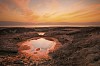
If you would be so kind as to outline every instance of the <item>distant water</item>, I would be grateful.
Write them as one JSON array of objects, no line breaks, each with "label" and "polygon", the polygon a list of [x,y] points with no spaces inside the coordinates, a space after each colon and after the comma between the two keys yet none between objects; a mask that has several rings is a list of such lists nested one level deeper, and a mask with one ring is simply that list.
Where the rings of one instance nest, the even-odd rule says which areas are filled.
[{"label": "distant water", "polygon": [[17,26],[0,26],[1,27],[30,27],[28,28],[35,27],[100,27],[100,25],[21,25],[23,26],[19,25]]}]

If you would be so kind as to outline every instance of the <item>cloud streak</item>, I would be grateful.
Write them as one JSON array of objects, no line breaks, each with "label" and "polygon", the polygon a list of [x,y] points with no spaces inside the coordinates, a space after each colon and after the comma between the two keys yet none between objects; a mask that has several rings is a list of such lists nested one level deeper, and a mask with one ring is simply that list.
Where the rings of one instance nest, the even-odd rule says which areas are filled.
[{"label": "cloud streak", "polygon": [[98,0],[95,0],[95,3],[94,0],[89,1],[91,0],[9,0],[9,3],[8,0],[2,0],[2,3],[0,0],[0,21],[4,20],[15,21],[30,22],[77,22],[75,21],[79,22],[88,21],[88,22],[97,21],[95,22],[100,21],[98,18],[100,17],[100,2],[99,4]]},{"label": "cloud streak", "polygon": [[0,3],[0,10],[1,12],[5,12],[10,10],[8,6],[6,4],[2,3]]},{"label": "cloud streak", "polygon": [[23,15],[30,21],[35,21],[33,20],[38,18],[38,17],[29,7],[30,1],[32,0],[11,0],[12,2],[16,4],[17,7],[21,10],[22,14]]}]

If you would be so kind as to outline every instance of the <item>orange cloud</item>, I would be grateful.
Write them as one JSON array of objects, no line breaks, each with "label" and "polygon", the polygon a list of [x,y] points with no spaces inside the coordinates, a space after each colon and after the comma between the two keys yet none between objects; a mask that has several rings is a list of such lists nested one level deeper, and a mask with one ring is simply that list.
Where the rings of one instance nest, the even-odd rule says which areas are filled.
[{"label": "orange cloud", "polygon": [[38,18],[38,16],[29,8],[29,4],[31,0],[10,0],[15,3],[18,8],[19,6],[19,8],[22,12],[22,13],[25,17],[27,19],[30,21],[35,21],[33,20]]},{"label": "orange cloud", "polygon": [[[85,3],[87,2],[88,2],[87,0],[83,0],[75,1],[75,3],[71,1],[67,1],[67,0],[65,1],[66,3],[64,3],[59,0],[43,0],[43,2],[39,0],[37,0],[37,2],[35,3],[39,3],[39,6],[40,7],[36,7],[34,6],[38,6],[38,4],[35,4],[35,5],[31,3],[30,7],[29,5],[31,1],[32,0],[9,0],[9,1],[10,2],[13,4],[9,5],[9,3],[7,2],[5,2],[6,1],[8,1],[8,0],[5,0],[4,3],[1,3],[0,6],[0,12],[3,12],[1,13],[0,14],[0,20],[6,20],[4,19],[16,21],[35,22],[35,21],[39,22],[43,21],[41,22],[69,22],[67,21],[72,22],[79,21],[77,22],[84,21],[92,21],[98,19],[96,20],[100,21],[98,18],[100,17],[99,14],[100,14],[99,10],[100,12],[100,4],[94,4],[96,3],[92,4],[90,2],[90,4]],[[12,7],[11,5],[13,5],[17,8],[15,9],[10,8]],[[65,4],[68,2],[69,2],[69,4]],[[85,6],[84,3],[86,4]],[[38,12],[38,16],[37,14]]]},{"label": "orange cloud", "polygon": [[[79,12],[75,13],[75,15],[73,14],[74,17],[81,17],[85,16],[83,17],[88,16],[88,18],[90,14],[91,16],[89,17],[92,17],[92,14],[94,18],[95,16],[99,15],[100,12],[99,7],[100,9],[100,4],[94,4],[96,5],[92,5],[88,7],[87,8],[82,10]],[[93,15],[94,14],[96,15]]]},{"label": "orange cloud", "polygon": [[[96,5],[91,5],[83,9],[75,11],[71,13],[66,13],[59,15],[63,17],[63,16],[66,17],[64,16],[69,17],[71,16],[72,17],[76,17],[85,15],[95,13],[97,10],[98,12],[98,8],[100,8],[100,4],[94,4]],[[99,11],[100,11],[100,10],[99,10]]]},{"label": "orange cloud", "polygon": [[6,4],[2,3],[0,3],[0,10],[1,12],[5,12],[10,10],[8,6]]},{"label": "orange cloud", "polygon": [[31,0],[10,0],[13,2],[18,6],[16,7],[19,7],[24,14],[31,15],[32,13],[28,6],[28,5],[30,1]]},{"label": "orange cloud", "polygon": [[[35,13],[28,7],[31,0],[9,0],[10,4],[11,3],[16,5],[13,5],[17,7],[15,9],[9,8],[12,7],[8,4],[8,0],[7,1],[6,3],[6,0],[4,2],[0,3],[0,21],[6,21],[4,20],[9,21],[14,21],[27,22],[31,22],[29,21],[33,22],[34,21],[39,17],[35,14],[37,13]],[[19,8],[20,10],[21,11],[18,10]],[[17,10],[16,11],[16,9],[17,9]]]},{"label": "orange cloud", "polygon": [[89,13],[82,15],[78,16],[81,17],[94,17],[99,16],[100,19],[100,11],[98,12],[99,11],[94,11],[96,12]]}]

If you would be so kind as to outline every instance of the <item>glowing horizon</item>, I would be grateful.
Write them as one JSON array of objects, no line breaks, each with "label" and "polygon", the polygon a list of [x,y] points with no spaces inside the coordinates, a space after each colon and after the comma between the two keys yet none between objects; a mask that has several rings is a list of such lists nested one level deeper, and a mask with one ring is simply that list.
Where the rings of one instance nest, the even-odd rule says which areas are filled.
[{"label": "glowing horizon", "polygon": [[11,21],[20,22],[41,23],[56,23],[63,22],[78,23],[84,23],[95,22],[99,22],[100,24],[100,0],[0,0],[0,21]]}]

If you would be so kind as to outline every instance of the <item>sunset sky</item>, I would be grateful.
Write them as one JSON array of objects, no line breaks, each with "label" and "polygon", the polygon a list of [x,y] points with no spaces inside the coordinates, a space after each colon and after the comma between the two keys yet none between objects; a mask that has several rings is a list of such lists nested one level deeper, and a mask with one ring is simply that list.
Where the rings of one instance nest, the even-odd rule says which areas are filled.
[{"label": "sunset sky", "polygon": [[8,21],[8,23],[11,22],[15,22],[32,23],[36,24],[41,23],[49,23],[47,24],[52,23],[56,24],[67,23],[72,23],[74,24],[81,23],[79,24],[83,23],[88,24],[92,22],[93,24],[98,23],[100,26],[100,0],[0,0],[0,23],[3,22]]}]

